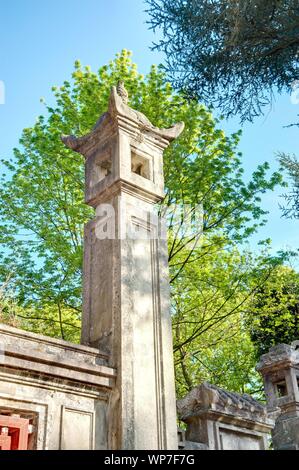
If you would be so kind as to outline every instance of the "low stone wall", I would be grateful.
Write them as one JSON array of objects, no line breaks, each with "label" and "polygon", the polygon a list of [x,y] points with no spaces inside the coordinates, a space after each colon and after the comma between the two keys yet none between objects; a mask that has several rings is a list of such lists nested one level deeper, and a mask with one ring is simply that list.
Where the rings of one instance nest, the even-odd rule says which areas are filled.
[{"label": "low stone wall", "polygon": [[229,392],[217,386],[204,382],[190,392],[182,399],[177,402],[178,413],[181,420],[187,424],[187,428],[184,436],[180,438],[181,442],[181,448],[190,449],[229,450],[263,450],[268,448],[270,434],[274,424],[273,420],[268,416],[266,407],[261,404],[248,395]]},{"label": "low stone wall", "polygon": [[116,371],[108,366],[108,356],[93,348],[75,344],[27,332],[4,325],[0,325],[0,392],[0,415],[16,415],[29,419],[31,424],[31,435],[29,441],[29,448],[37,449],[107,449],[107,418],[110,393],[115,383]]}]

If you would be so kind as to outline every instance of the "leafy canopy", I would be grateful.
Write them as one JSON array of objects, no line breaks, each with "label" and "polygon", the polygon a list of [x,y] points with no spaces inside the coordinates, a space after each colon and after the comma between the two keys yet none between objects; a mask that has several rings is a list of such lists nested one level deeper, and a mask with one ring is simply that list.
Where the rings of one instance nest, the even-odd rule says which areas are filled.
[{"label": "leafy canopy", "polygon": [[[196,101],[191,102],[172,89],[160,67],[153,66],[145,77],[139,73],[128,52],[124,50],[112,61],[95,72],[77,62],[70,81],[65,81],[61,87],[53,87],[53,104],[46,104],[45,116],[39,116],[34,125],[24,130],[13,158],[1,160],[7,175],[1,175],[0,204],[0,285],[10,278],[10,286],[18,305],[15,315],[23,328],[78,342],[80,329],[83,226],[93,215],[93,210],[83,203],[84,169],[83,157],[66,148],[60,140],[61,134],[83,135],[90,131],[102,113],[106,111],[111,86],[122,78],[129,93],[130,105],[145,114],[156,126],[167,127],[178,121],[185,121],[185,132],[165,151],[164,164],[166,195],[162,210],[169,209],[169,256],[172,290],[177,377],[181,377],[182,368],[187,364],[191,377],[184,376],[183,388],[189,387],[202,376],[194,373],[196,352],[207,350],[207,361],[216,360],[219,369],[225,349],[224,342],[235,331],[241,345],[244,331],[238,326],[240,310],[253,288],[245,289],[247,260],[239,255],[234,246],[244,241],[264,223],[266,214],[260,206],[261,195],[282,182],[278,172],[268,176],[269,164],[260,165],[248,180],[244,180],[240,153],[237,148],[241,132],[227,136],[219,127],[220,121],[214,119],[210,111]],[[175,217],[175,205],[188,205],[195,224],[188,230],[186,217]],[[246,374],[239,374],[240,379],[234,388],[239,388]],[[202,217],[199,224],[196,216],[198,206]]]},{"label": "leafy canopy", "polygon": [[248,319],[251,338],[256,348],[257,357],[267,352],[271,346],[281,343],[289,344],[294,340],[299,339],[299,273],[288,267],[284,266],[280,266],[273,270],[271,274],[262,287],[258,289],[249,307],[249,314]]},{"label": "leafy canopy", "polygon": [[150,26],[152,29],[161,28],[163,37],[154,47],[164,52],[167,58],[166,69],[174,86],[184,91],[190,97],[194,97],[207,104],[215,104],[227,116],[239,114],[242,121],[249,120],[262,113],[262,108],[267,104],[271,103],[274,91],[290,91],[293,83],[298,80],[299,12],[299,0],[147,0]]},{"label": "leafy canopy", "polygon": [[282,207],[283,215],[288,218],[292,218],[299,219],[299,161],[297,157],[293,155],[288,155],[284,153],[279,153],[279,160],[281,167],[285,170],[289,177],[290,181],[290,191],[284,195],[286,203],[286,205]]}]

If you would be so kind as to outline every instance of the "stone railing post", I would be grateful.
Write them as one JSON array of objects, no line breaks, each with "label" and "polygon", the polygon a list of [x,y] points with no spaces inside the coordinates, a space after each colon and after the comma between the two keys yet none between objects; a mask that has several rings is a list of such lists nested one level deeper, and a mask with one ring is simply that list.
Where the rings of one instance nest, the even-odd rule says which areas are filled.
[{"label": "stone railing post", "polygon": [[299,349],[299,341],[294,341],[291,345],[281,344],[272,347],[267,354],[262,355],[256,369],[263,375],[265,392],[269,411],[277,418],[275,424],[272,434],[274,450],[299,450]]}]

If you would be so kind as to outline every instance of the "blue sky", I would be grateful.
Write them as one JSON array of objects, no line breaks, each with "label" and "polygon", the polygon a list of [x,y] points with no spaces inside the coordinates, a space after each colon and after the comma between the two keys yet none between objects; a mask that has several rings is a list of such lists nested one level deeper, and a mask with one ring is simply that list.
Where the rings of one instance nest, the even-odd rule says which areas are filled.
[{"label": "blue sky", "polygon": [[[23,128],[32,125],[39,114],[44,113],[44,108],[39,100],[43,96],[47,101],[51,101],[51,86],[60,84],[72,74],[74,60],[78,59],[85,65],[90,65],[94,70],[114,57],[116,53],[125,48],[133,51],[133,58],[142,73],[146,73],[152,63],[159,63],[163,61],[163,55],[150,50],[151,42],[158,39],[147,27],[145,10],[146,6],[142,0],[17,0],[13,1],[1,0],[0,57],[0,79],[5,83],[6,97],[5,105],[0,105],[0,158],[10,156],[13,147],[17,146]],[[254,123],[243,125],[243,135],[240,145],[247,178],[256,165],[266,160],[270,163],[273,169],[277,169],[276,152],[282,151],[299,155],[298,146],[299,129],[295,127],[286,130],[283,126],[296,121],[299,113],[299,104],[293,105],[289,95],[278,96],[272,108],[265,110],[265,116],[256,119]],[[282,190],[264,196],[263,207],[269,210],[269,222],[252,241],[252,247],[261,238],[272,238],[274,250],[289,247],[298,248],[299,228],[299,221],[282,219],[278,205],[284,201],[280,198]],[[237,118],[223,124],[224,129],[229,132],[239,129],[240,125]]]}]

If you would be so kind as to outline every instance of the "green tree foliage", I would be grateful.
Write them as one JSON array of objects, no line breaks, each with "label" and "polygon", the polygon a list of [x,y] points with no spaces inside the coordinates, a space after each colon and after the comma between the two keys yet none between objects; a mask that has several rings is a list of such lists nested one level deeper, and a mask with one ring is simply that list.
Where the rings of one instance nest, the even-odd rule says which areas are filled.
[{"label": "green tree foliage", "polygon": [[298,0],[148,0],[150,18],[149,22],[152,29],[161,28],[164,39],[154,46],[166,53],[166,69],[175,87],[185,91],[189,97],[195,97],[205,103],[217,105],[226,116],[239,114],[242,120],[251,120],[257,115],[261,114],[264,105],[271,103],[274,90],[283,91],[290,91],[293,81],[298,80],[299,12]]},{"label": "green tree foliage", "polygon": [[[190,367],[191,353],[200,349],[200,338],[205,335],[204,345],[210,344],[210,357],[214,357],[218,368],[213,377],[219,373],[221,352],[212,351],[213,343],[212,325],[218,328],[217,335],[225,341],[225,333],[232,334],[229,322],[231,317],[240,344],[247,342],[242,340],[243,330],[237,326],[237,314],[250,292],[245,292],[241,266],[246,260],[237,260],[239,255],[233,254],[235,245],[244,241],[264,223],[266,214],[260,206],[260,196],[282,181],[278,172],[268,176],[269,165],[265,163],[256,169],[246,183],[242,176],[241,154],[237,150],[240,132],[227,136],[219,127],[219,123],[203,105],[188,101],[180,94],[174,92],[161,69],[154,66],[145,77],[139,74],[127,51],[122,51],[115,59],[95,72],[77,62],[71,80],[53,89],[54,97],[52,105],[46,103],[46,115],[39,117],[32,127],[25,129],[12,159],[1,161],[8,174],[1,177],[0,236],[1,240],[0,261],[0,278],[3,282],[10,274],[12,287],[22,312],[17,314],[24,328],[73,341],[79,340],[81,305],[81,280],[83,224],[93,217],[93,210],[83,203],[84,170],[82,157],[68,149],[61,143],[60,134],[83,135],[90,131],[102,113],[106,111],[110,88],[121,78],[129,93],[130,105],[142,112],[158,127],[167,127],[178,121],[185,121],[185,131],[165,152],[164,164],[166,195],[161,211],[166,211],[169,230],[169,255],[175,324],[190,310],[188,319],[196,330],[196,336],[192,336],[191,325],[185,332],[181,329],[176,340],[176,359],[180,368],[179,354],[185,354],[185,345],[181,347],[182,335],[186,335]],[[187,205],[189,213],[182,215],[176,205]],[[190,384],[202,376],[191,372]],[[206,325],[210,322],[211,328],[195,327],[198,322]],[[201,288],[201,277],[205,277],[205,285]],[[203,289],[206,301],[200,297]],[[222,351],[227,350],[222,342]],[[187,382],[182,387],[190,387]]]},{"label": "green tree foliage", "polygon": [[248,252],[240,254],[236,248],[229,249],[225,248],[213,253],[208,257],[201,257],[201,248],[198,248],[199,262],[188,264],[180,281],[175,287],[172,298],[173,312],[174,348],[178,396],[183,396],[197,384],[206,380],[222,387],[242,393],[260,394],[262,387],[259,375],[255,372],[256,356],[254,348],[250,338],[248,327],[248,310],[256,293],[261,290],[272,272],[281,261],[280,257],[275,259],[268,256],[265,250],[258,256],[254,256]]},{"label": "green tree foliage", "polygon": [[10,279],[8,277],[5,282],[0,285],[0,322],[6,324],[13,326],[19,327],[21,322],[19,320],[17,316],[19,309],[19,307],[14,296],[10,291],[9,286]]},{"label": "green tree foliage", "polygon": [[279,161],[281,166],[287,173],[289,177],[291,190],[286,194],[284,195],[286,202],[286,206],[282,207],[284,217],[299,219],[299,162],[296,156],[289,155],[282,153],[279,156]]},{"label": "green tree foliage", "polygon": [[257,357],[267,352],[271,346],[281,343],[290,343],[294,340],[299,339],[299,273],[285,266],[281,266],[274,269],[268,279],[261,288],[258,289],[249,308],[248,322],[251,338],[256,348]]}]

